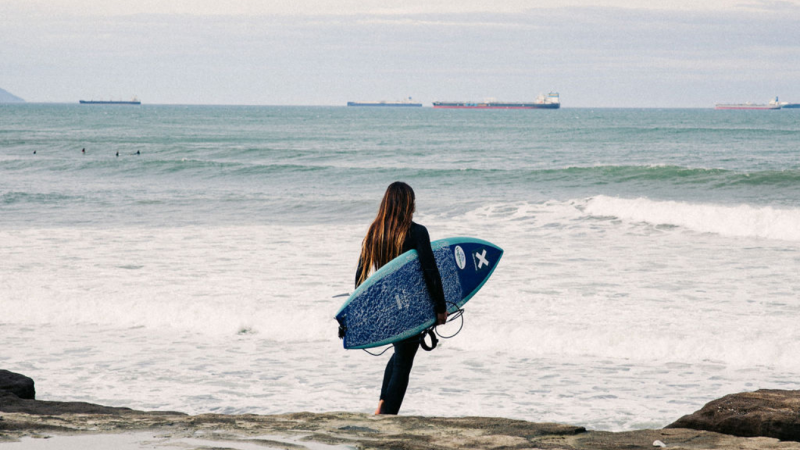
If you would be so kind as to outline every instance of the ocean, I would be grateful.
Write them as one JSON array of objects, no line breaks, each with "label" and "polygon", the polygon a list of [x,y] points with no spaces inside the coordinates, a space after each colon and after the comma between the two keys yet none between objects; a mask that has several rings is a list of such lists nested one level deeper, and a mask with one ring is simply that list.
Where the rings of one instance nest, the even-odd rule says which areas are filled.
[{"label": "ocean", "polygon": [[399,179],[412,185],[417,195],[416,221],[428,227],[432,239],[470,235],[500,245],[506,253],[491,279],[467,305],[462,332],[432,352],[419,352],[401,415],[495,416],[613,430],[662,427],[725,394],[763,388],[800,389],[800,116],[795,111],[732,111],[664,109],[458,110],[322,107],[24,105],[0,105],[0,367],[33,377],[41,400],[83,401],[142,409],[203,413],[372,412],[376,408],[384,366],[391,352],[379,357],[343,349],[333,316],[352,287],[360,243],[387,185]]}]

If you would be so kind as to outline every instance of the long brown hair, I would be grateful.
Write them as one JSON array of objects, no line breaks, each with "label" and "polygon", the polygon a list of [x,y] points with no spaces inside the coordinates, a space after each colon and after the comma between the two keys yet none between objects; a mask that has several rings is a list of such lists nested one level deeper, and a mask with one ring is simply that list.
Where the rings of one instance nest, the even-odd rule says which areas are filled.
[{"label": "long brown hair", "polygon": [[411,226],[413,214],[415,210],[415,195],[413,190],[407,183],[397,181],[389,185],[382,199],[377,216],[370,226],[362,243],[360,258],[362,270],[358,281],[359,285],[365,281],[371,272],[377,270],[394,258],[401,254],[404,241]]}]

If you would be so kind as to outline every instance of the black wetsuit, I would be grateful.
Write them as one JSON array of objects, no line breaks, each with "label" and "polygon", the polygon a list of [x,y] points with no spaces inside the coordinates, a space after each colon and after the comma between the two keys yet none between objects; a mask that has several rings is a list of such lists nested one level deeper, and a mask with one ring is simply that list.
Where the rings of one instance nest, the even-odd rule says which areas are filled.
[{"label": "black wetsuit", "polygon": [[[408,385],[410,372],[412,368],[415,355],[419,347],[419,337],[416,336],[393,344],[396,351],[387,364],[384,374],[380,399],[384,401],[381,411],[382,414],[397,414],[401,405]],[[431,247],[429,235],[425,227],[412,222],[411,227],[404,241],[402,252],[417,250],[423,271],[423,277],[434,301],[434,309],[437,314],[446,312],[446,306],[441,279]],[[361,274],[364,269],[360,260],[356,274],[356,288]]]}]

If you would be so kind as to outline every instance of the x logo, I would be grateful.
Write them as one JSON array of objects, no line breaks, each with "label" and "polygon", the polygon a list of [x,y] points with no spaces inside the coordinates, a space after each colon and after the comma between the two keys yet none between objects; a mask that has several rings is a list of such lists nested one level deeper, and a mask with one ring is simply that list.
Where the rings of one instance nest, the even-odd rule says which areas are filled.
[{"label": "x logo", "polygon": [[483,249],[482,253],[477,253],[477,252],[473,255],[477,258],[478,262],[477,268],[480,269],[485,265],[488,266],[489,262],[486,258],[486,249]]}]

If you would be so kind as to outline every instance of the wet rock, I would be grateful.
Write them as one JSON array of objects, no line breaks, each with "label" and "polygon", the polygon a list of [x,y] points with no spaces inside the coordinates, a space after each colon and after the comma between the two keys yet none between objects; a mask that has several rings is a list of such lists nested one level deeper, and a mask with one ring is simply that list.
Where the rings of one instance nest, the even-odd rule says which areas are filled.
[{"label": "wet rock", "polygon": [[116,414],[87,414],[35,415],[24,413],[6,413],[0,425],[0,439],[15,441],[35,434],[57,438],[59,434],[104,434],[135,433],[151,445],[156,438],[162,446],[187,446],[185,440],[199,439],[217,441],[213,448],[240,448],[244,445],[272,448],[290,448],[300,450],[357,448],[363,450],[381,449],[426,450],[468,449],[473,450],[529,450],[533,449],[570,450],[653,450],[653,441],[661,441],[669,448],[688,450],[800,450],[799,442],[784,442],[770,438],[745,438],[710,432],[686,429],[645,430],[617,433],[586,430],[582,427],[558,424],[536,423],[499,418],[477,417],[445,418],[438,417],[386,416],[338,412],[330,413],[298,413],[266,416],[205,414],[194,416],[131,412]]},{"label": "wet rock", "polygon": [[9,413],[22,413],[32,415],[48,415],[91,414],[117,415],[128,414],[181,415],[184,413],[170,412],[146,412],[138,411],[123,407],[111,407],[83,402],[40,401],[29,399],[23,399],[6,391],[0,391],[0,412]]},{"label": "wet rock", "polygon": [[800,390],[759,390],[754,392],[748,392],[728,395],[720,399],[712,401],[696,412],[682,417],[677,421],[667,426],[667,428],[686,428],[710,431],[744,437],[754,437],[759,436],[775,438],[786,441],[800,441]]},{"label": "wet rock", "polygon": [[24,375],[0,369],[0,392],[9,392],[22,399],[35,399],[35,392],[34,381],[30,378]]},{"label": "wet rock", "polygon": [[[163,441],[161,445],[186,446],[185,440],[199,439],[219,441],[215,447],[232,448],[254,444],[265,447],[303,449],[336,448],[427,450],[435,449],[508,450],[552,449],[567,450],[643,450],[661,447],[688,450],[800,450],[800,442],[784,441],[769,437],[741,437],[696,429],[678,428],[689,425],[679,421],[664,430],[640,430],[624,432],[593,431],[577,426],[486,417],[449,417],[381,416],[345,412],[319,413],[306,412],[266,416],[205,414],[193,416],[172,412],[146,412],[79,402],[59,402],[22,399],[7,391],[0,391],[0,441],[19,441],[29,436],[88,435],[127,433],[142,439],[142,446],[156,439]],[[731,400],[727,407],[746,415],[751,410],[763,411],[771,408],[774,414],[769,425],[774,429],[789,430],[789,422],[780,420],[791,414],[797,415],[797,391],[759,391],[754,393],[732,395],[709,404]],[[737,401],[749,406],[736,406]]]}]

